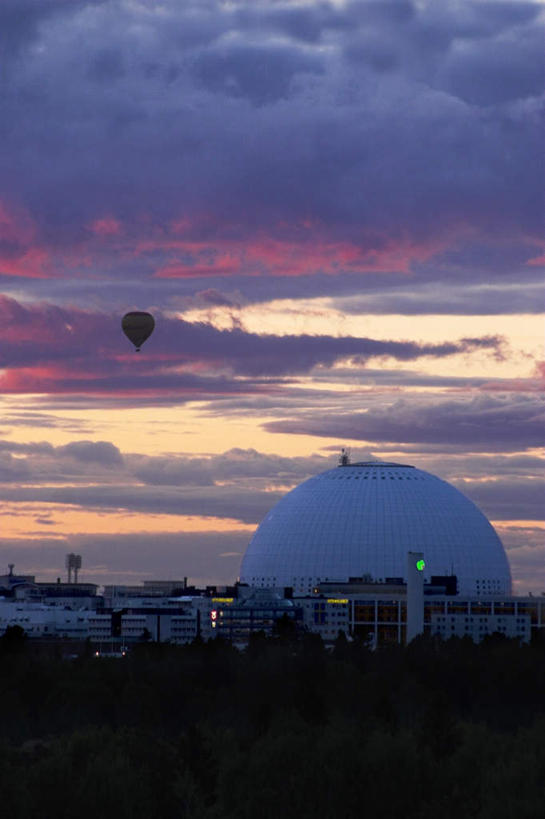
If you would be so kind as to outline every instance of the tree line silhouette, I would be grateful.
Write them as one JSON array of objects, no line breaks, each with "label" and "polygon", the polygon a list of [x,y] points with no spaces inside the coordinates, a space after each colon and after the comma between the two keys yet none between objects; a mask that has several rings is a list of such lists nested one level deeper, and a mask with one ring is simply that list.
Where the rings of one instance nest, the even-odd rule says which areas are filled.
[{"label": "tree line silhouette", "polygon": [[287,625],[270,638],[257,633],[243,652],[220,640],[179,647],[148,643],[135,646],[125,658],[95,659],[90,645],[78,658],[64,659],[60,652],[40,653],[12,628],[0,640],[0,809],[5,817],[153,819],[265,819],[281,817],[344,819],[370,814],[377,819],[461,819],[542,819],[545,811],[545,645],[538,641],[525,646],[496,635],[475,646],[469,638],[442,641],[421,637],[407,647],[394,646],[373,652],[341,635],[330,651],[316,634],[295,635]]}]

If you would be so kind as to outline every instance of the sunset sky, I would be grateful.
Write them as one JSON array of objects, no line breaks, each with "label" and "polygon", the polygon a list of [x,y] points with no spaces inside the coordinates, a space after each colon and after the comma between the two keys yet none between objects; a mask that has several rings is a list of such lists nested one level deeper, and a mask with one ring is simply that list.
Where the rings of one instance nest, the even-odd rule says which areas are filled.
[{"label": "sunset sky", "polygon": [[[16,571],[48,580],[63,575],[66,552],[82,554],[81,580],[102,584],[188,576],[196,584],[233,582],[252,531],[275,501],[305,478],[334,466],[343,445],[357,460],[375,458],[411,464],[447,479],[475,502],[493,523],[508,552],[516,593],[545,592],[543,341],[543,3],[520,0],[376,0],[294,2],[279,0],[3,0],[0,4],[0,386],[0,575],[14,562]],[[120,330],[121,316],[129,310],[150,310],[157,320],[154,334],[137,355]]]}]

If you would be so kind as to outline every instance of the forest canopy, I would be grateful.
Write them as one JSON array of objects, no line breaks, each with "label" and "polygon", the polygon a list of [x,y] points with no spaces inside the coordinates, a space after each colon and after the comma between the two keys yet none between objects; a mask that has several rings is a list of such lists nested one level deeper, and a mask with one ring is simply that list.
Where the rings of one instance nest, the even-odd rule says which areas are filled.
[{"label": "forest canopy", "polygon": [[396,646],[376,652],[341,636],[330,652],[315,634],[297,638],[288,632],[269,639],[258,633],[243,652],[219,640],[180,647],[152,644],[137,645],[126,657],[96,659],[90,651],[72,659],[37,652],[20,634],[0,639],[0,688],[3,708],[0,724],[0,790],[3,815],[13,817],[152,819],[228,819],[336,817],[347,819],[370,811],[375,819],[453,817],[536,819],[545,805],[545,646],[538,642],[525,646],[495,635],[477,646],[466,638],[444,642],[421,637],[406,648]]}]

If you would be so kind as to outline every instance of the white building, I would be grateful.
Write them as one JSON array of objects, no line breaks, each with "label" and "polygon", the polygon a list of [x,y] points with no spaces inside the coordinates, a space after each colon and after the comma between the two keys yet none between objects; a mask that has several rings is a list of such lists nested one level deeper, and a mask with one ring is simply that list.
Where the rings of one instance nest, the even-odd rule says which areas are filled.
[{"label": "white building", "polygon": [[0,633],[4,632],[9,626],[18,626],[23,628],[28,637],[46,637],[80,639],[86,639],[89,632],[89,616],[92,611],[81,609],[70,609],[64,606],[48,605],[7,600],[0,600]]},{"label": "white building", "polygon": [[475,642],[480,642],[485,636],[497,633],[509,638],[517,638],[524,642],[530,642],[531,626],[530,617],[526,614],[518,614],[514,616],[490,615],[483,615],[475,616],[459,614],[447,614],[443,615],[432,614],[430,632],[444,638],[469,636]]},{"label": "white building", "polygon": [[475,505],[453,486],[435,476],[411,466],[378,462],[343,464],[309,479],[290,491],[274,506],[255,532],[242,561],[240,580],[254,587],[292,587],[295,594],[309,594],[321,581],[345,581],[368,574],[377,582],[396,577],[407,579],[407,551],[422,552],[425,556],[424,582],[429,582],[432,576],[454,574],[458,577],[459,593],[466,596],[507,595],[511,594],[511,575],[504,549],[493,527]]}]

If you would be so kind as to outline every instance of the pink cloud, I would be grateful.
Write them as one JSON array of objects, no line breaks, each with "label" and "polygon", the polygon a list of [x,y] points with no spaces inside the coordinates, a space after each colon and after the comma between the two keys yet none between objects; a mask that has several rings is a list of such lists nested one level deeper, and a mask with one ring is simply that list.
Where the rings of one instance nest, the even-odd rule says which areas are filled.
[{"label": "pink cloud", "polygon": [[22,209],[11,206],[4,201],[0,201],[0,242],[3,247],[0,251],[0,274],[29,278],[46,278],[50,275],[51,259],[48,249],[38,244],[36,226],[29,214]]},{"label": "pink cloud", "polygon": [[89,222],[84,233],[77,226],[67,227],[62,243],[53,246],[39,239],[37,228],[29,215],[3,203],[0,207],[0,237],[10,244],[0,252],[0,274],[39,278],[74,275],[83,267],[103,266],[106,241],[109,267],[121,264],[128,258],[138,258],[153,277],[161,279],[251,276],[274,276],[291,277],[324,274],[409,272],[413,263],[429,259],[449,243],[444,239],[418,243],[405,234],[390,238],[376,234],[368,235],[362,227],[360,236],[341,238],[326,225],[316,220],[304,219],[297,222],[276,222],[268,232],[249,229],[239,223],[219,223],[210,213],[182,217],[161,225],[145,214],[132,223],[123,223],[112,214],[98,216]]},{"label": "pink cloud", "polygon": [[13,256],[0,255],[0,274],[30,278],[48,278],[52,276],[51,267],[51,256],[48,250],[44,248],[34,247]]},{"label": "pink cloud", "polygon": [[[222,236],[206,241],[169,235],[140,241],[135,248],[135,255],[155,253],[161,250],[170,254],[171,260],[155,269],[154,276],[160,278],[195,278],[211,276],[246,275],[301,276],[320,272],[333,275],[348,272],[359,273],[374,272],[409,272],[412,263],[428,259],[444,248],[446,242],[433,242],[418,244],[405,237],[392,240],[377,238],[374,242],[369,240],[358,243],[324,236],[324,228],[309,222],[289,228],[280,225],[279,234],[288,233],[288,237],[258,234],[233,238]],[[187,220],[181,224],[172,227],[178,234],[187,232]]]},{"label": "pink cloud", "polygon": [[[97,263],[104,248],[97,246],[97,239],[116,238],[123,232],[121,222],[112,216],[97,218],[87,227],[92,235],[83,239],[79,226],[65,226],[62,241],[52,241],[50,233],[43,233],[39,226],[27,211],[10,203],[0,200],[0,275],[14,276],[28,278],[46,278],[76,275],[82,267],[88,268]],[[119,245],[111,249],[113,257],[126,255],[126,249]]]},{"label": "pink cloud", "polygon": [[3,393],[47,393],[56,392],[55,388],[55,380],[59,375],[59,369],[55,367],[26,367],[15,370],[13,369],[5,371],[0,378],[0,388]]},{"label": "pink cloud", "polygon": [[107,217],[99,218],[93,221],[89,227],[90,230],[96,235],[101,237],[116,236],[122,232],[121,223],[114,217],[109,216]]},{"label": "pink cloud", "polygon": [[545,388],[545,361],[538,361],[535,366],[531,377],[507,380],[493,381],[486,382],[480,386],[480,390],[490,392],[498,392],[502,393],[507,391],[511,392],[530,393],[542,393]]},{"label": "pink cloud", "polygon": [[190,264],[172,263],[164,266],[155,271],[154,275],[159,278],[197,278],[215,276],[224,276],[235,275],[241,272],[240,261],[230,253],[221,253],[214,256],[209,264],[198,263]]}]

